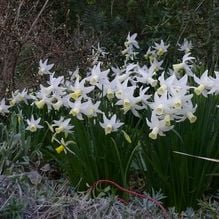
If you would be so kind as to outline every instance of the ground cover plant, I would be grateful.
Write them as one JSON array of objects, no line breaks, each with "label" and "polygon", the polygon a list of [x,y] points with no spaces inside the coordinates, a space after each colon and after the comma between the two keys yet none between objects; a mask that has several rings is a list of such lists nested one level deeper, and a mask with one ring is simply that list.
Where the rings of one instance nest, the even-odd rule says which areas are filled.
[{"label": "ground cover plant", "polygon": [[[38,89],[30,90],[14,91],[10,97],[3,98],[0,103],[0,111],[2,118],[2,131],[1,136],[3,144],[0,149],[7,152],[7,145],[14,145],[12,158],[8,158],[6,153],[2,153],[1,158],[2,162],[1,173],[5,173],[8,160],[16,161],[17,153],[25,162],[29,154],[35,162],[40,159],[48,160],[53,159],[58,162],[63,172],[77,190],[84,190],[94,184],[97,180],[106,179],[111,180],[127,188],[131,172],[138,171],[142,174],[145,181],[145,191],[151,192],[153,188],[157,191],[161,190],[166,197],[164,201],[166,206],[171,207],[175,206],[178,211],[185,210],[188,206],[197,208],[197,201],[211,188],[214,174],[218,173],[218,164],[202,160],[197,160],[174,153],[174,151],[218,159],[219,154],[218,143],[219,127],[218,100],[219,86],[219,73],[206,70],[197,65],[194,58],[191,54],[192,44],[185,39],[179,47],[179,57],[172,60],[167,60],[168,48],[171,46],[162,40],[149,47],[144,55],[136,39],[138,35],[129,33],[122,52],[124,61],[122,65],[101,62],[100,58],[108,54],[98,45],[93,54],[93,62],[89,69],[77,69],[66,76],[57,75],[51,70],[55,67],[46,60],[40,60],[38,73],[42,81]],[[110,188],[112,194],[117,194],[118,190]]]},{"label": "ground cover plant", "polygon": [[[146,199],[141,199],[133,197],[131,201],[127,204],[123,203],[115,197],[111,196],[90,198],[89,194],[85,193],[77,194],[67,180],[63,178],[58,180],[53,180],[49,179],[45,176],[41,176],[40,180],[34,182],[31,177],[35,173],[30,171],[22,174],[4,175],[0,175],[0,207],[1,218],[39,218],[43,219],[48,218],[90,218],[94,217],[99,218],[137,218],[164,218],[163,214],[154,203]],[[208,200],[203,200],[198,203],[200,207],[198,211],[194,211],[192,208],[188,208],[183,212],[179,213],[178,214],[174,208],[169,209],[168,214],[169,218],[178,218],[182,217],[187,218],[202,218],[200,217],[216,218],[219,212],[219,203],[217,200],[218,195],[216,194]],[[151,196],[158,201],[162,201],[164,197],[161,193],[156,193]]]}]

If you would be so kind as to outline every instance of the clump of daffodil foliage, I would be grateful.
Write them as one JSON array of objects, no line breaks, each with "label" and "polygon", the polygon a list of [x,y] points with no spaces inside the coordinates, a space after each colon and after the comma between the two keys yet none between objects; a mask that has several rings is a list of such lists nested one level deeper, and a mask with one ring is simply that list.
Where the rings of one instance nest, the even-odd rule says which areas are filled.
[{"label": "clump of daffodil foliage", "polygon": [[[168,68],[163,66],[165,56],[168,52],[169,45],[165,44],[162,40],[149,48],[144,56],[146,62],[138,62],[141,51],[139,45],[136,40],[137,34],[128,35],[125,44],[125,49],[121,52],[124,56],[124,63],[120,66],[115,65],[109,66],[98,60],[108,54],[99,46],[93,54],[94,58],[93,64],[89,69],[81,71],[77,68],[74,72],[70,71],[67,76],[58,76],[52,71],[54,64],[48,64],[48,60],[40,60],[38,75],[47,78],[47,84],[41,84],[37,90],[33,91],[24,90],[12,92],[10,99],[2,99],[0,103],[0,114],[7,116],[13,112],[17,112],[20,120],[24,122],[26,131],[30,134],[34,142],[42,143],[42,150],[58,160],[74,185],[83,188],[88,184],[90,185],[97,180],[106,178],[114,180],[127,187],[130,170],[138,163],[143,163],[141,171],[147,172],[150,165],[154,162],[159,164],[159,152],[152,161],[149,156],[145,156],[141,153],[148,143],[155,144],[164,138],[159,136],[171,135],[183,141],[183,137],[177,127],[181,124],[195,128],[195,123],[200,119],[196,114],[201,98],[217,97],[219,93],[219,72],[209,73],[207,69],[202,75],[196,75],[194,71],[195,58],[191,54],[192,44],[186,40],[179,46],[180,61],[176,61]],[[170,176],[162,172],[156,171],[168,182]],[[162,159],[174,155],[167,155],[162,148]],[[214,110],[219,102],[215,101]],[[177,168],[177,162],[171,164]],[[174,200],[181,199],[176,196]],[[211,130],[206,130],[210,135]],[[170,154],[173,152],[165,151]],[[202,117],[206,116],[198,114]],[[199,138],[203,136],[195,136]]]}]

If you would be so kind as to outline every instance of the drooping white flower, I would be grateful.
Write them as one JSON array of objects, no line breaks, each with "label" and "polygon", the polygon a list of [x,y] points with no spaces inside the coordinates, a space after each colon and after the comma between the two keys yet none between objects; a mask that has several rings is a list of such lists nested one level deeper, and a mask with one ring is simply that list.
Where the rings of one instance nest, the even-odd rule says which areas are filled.
[{"label": "drooping white flower", "polygon": [[35,120],[33,115],[32,114],[30,121],[28,118],[26,121],[28,125],[26,129],[27,130],[31,131],[32,132],[36,132],[38,128],[39,129],[44,128],[42,127],[44,126],[40,125],[39,124],[41,120],[41,118],[39,118]]},{"label": "drooping white flower", "polygon": [[70,78],[65,81],[65,85],[68,87],[70,83],[78,78],[80,81],[81,77],[79,73],[79,67],[77,66],[75,70],[76,71],[69,71],[68,73],[69,77]]},{"label": "drooping white flower", "polygon": [[137,73],[136,72],[136,67],[137,69],[138,65],[131,63],[130,64],[126,64],[125,68],[121,69],[121,73],[116,75],[117,81],[118,79],[121,83],[125,81],[125,80],[129,80],[133,85],[134,81],[132,79],[133,74]]},{"label": "drooping white flower", "polygon": [[182,52],[189,53],[190,52],[193,46],[192,45],[191,41],[189,41],[186,39],[183,40],[185,41],[181,44],[177,44],[180,46],[179,51],[184,51]]},{"label": "drooping white flower", "polygon": [[113,81],[115,88],[115,96],[119,99],[124,95],[128,93],[129,93],[133,94],[136,88],[136,86],[135,85],[129,86],[128,85],[129,79],[127,79],[123,82],[121,84],[120,80],[118,80],[117,76]]},{"label": "drooping white flower", "polygon": [[135,49],[139,49],[139,46],[137,40],[136,42],[137,33],[132,34],[134,35],[130,35],[130,33],[129,33],[126,40],[124,44],[126,48],[122,51],[122,54],[125,55],[126,59],[126,61],[131,60],[133,60],[136,55],[138,54],[135,50]]},{"label": "drooping white flower", "polygon": [[100,56],[103,57],[105,57],[108,53],[107,51],[106,53],[106,48],[100,46],[100,44],[98,41],[97,47],[93,47],[95,46],[91,47],[93,48],[92,53],[92,55],[96,53]]},{"label": "drooping white flower", "polygon": [[109,120],[105,115],[104,113],[103,116],[103,123],[100,122],[100,126],[104,129],[105,133],[105,135],[110,134],[112,132],[113,132],[117,131],[119,127],[120,127],[125,123],[122,123],[118,120],[117,119],[115,113]]},{"label": "drooping white flower", "polygon": [[130,34],[129,32],[126,40],[125,43],[124,43],[126,47],[137,48],[138,50],[139,46],[137,40],[136,42],[137,33],[135,33],[131,35]]},{"label": "drooping white flower", "polygon": [[10,112],[9,111],[8,109],[11,107],[8,105],[6,105],[5,100],[5,98],[3,98],[0,103],[0,114],[5,115],[5,114]]},{"label": "drooping white flower", "polygon": [[193,76],[192,67],[192,60],[196,59],[195,58],[190,56],[191,53],[188,53],[184,55],[183,58],[182,62],[178,64],[174,64],[173,67],[174,70],[176,74],[180,74],[180,73],[183,69],[188,76]]},{"label": "drooping white flower", "polygon": [[47,64],[48,60],[47,58],[44,62],[41,60],[40,59],[39,65],[39,69],[38,74],[42,76],[43,75],[47,74],[51,74],[50,70],[51,70],[54,65],[55,64]]},{"label": "drooping white flower", "polygon": [[107,100],[112,100],[114,98],[116,89],[116,85],[115,80],[113,81],[109,82],[111,81],[109,81],[104,84],[102,91],[102,96],[105,97],[105,96],[109,99]]},{"label": "drooping white flower", "polygon": [[148,60],[149,58],[150,62],[154,62],[153,61],[156,57],[157,56],[156,51],[157,50],[153,50],[151,49],[153,48],[149,47],[145,55],[144,54],[144,58]]},{"label": "drooping white flower", "polygon": [[93,61],[92,64],[93,65],[97,64],[99,60],[99,57],[103,57],[103,58],[109,53],[105,51],[106,49],[100,46],[100,43],[98,43],[97,48],[93,46],[92,52],[92,56],[91,56]]}]

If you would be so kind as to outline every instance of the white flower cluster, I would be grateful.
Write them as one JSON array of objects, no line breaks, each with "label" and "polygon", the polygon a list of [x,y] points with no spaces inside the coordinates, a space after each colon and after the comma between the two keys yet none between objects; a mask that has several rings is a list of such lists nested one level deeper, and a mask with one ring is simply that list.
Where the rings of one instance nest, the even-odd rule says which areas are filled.
[{"label": "white flower cluster", "polygon": [[[77,68],[75,72],[69,72],[69,78],[65,80],[64,76],[55,77],[55,73],[50,72],[54,64],[47,64],[48,59],[44,62],[40,59],[39,75],[49,75],[49,79],[46,86],[40,85],[39,90],[31,94],[25,89],[21,92],[17,91],[13,92],[10,101],[10,105],[6,105],[5,98],[0,102],[0,114],[4,114],[9,113],[9,108],[21,103],[30,104],[35,108],[42,109],[46,107],[49,114],[52,110],[59,111],[63,108],[68,112],[67,118],[62,117],[58,120],[54,120],[49,126],[51,130],[57,134],[62,132],[66,135],[71,132],[74,127],[71,120],[72,116],[82,121],[85,117],[96,117],[99,115],[103,120],[99,121],[99,125],[105,130],[105,134],[109,134],[119,129],[124,123],[118,120],[118,115],[104,108],[104,101],[110,102],[110,106],[122,111],[125,114],[130,111],[135,117],[143,117],[145,111],[150,112],[150,118],[144,118],[151,131],[148,136],[153,139],[174,128],[174,122],[181,122],[187,119],[193,124],[196,120],[195,112],[198,105],[193,105],[192,99],[193,95],[193,91],[198,95],[219,94],[219,73],[215,71],[215,77],[208,76],[208,70],[201,77],[197,77],[193,72],[193,61],[195,58],[190,56],[190,51],[192,47],[191,42],[186,41],[180,46],[179,51],[184,52],[183,57],[181,62],[173,65],[167,72],[164,72],[162,66],[163,62],[162,58],[168,50],[169,45],[165,45],[163,41],[148,49],[144,57],[150,61],[144,65],[140,65],[134,61],[137,54],[134,49],[140,49],[136,40],[137,34],[129,35],[125,43],[126,49],[122,52],[126,57],[125,64],[119,68],[112,67],[106,70],[101,70],[101,63],[96,60],[95,64],[87,73],[83,78]],[[27,130],[34,132],[38,129],[43,127],[40,123],[41,118],[35,119],[32,115],[31,120],[27,119]],[[193,80],[193,85],[188,82]]]}]

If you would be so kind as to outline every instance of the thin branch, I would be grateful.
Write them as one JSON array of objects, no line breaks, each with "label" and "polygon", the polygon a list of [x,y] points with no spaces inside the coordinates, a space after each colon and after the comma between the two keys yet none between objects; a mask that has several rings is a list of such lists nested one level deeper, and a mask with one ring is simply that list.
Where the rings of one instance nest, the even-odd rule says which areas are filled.
[{"label": "thin branch", "polygon": [[16,17],[15,18],[13,24],[14,26],[16,24],[17,26],[20,15],[21,8],[24,2],[24,0],[23,0],[21,1],[20,1],[17,11]]},{"label": "thin branch", "polygon": [[39,18],[45,9],[47,4],[49,1],[50,0],[46,0],[44,4],[36,18],[32,24],[25,38],[25,42],[27,40],[30,34],[37,22],[38,22]]}]

